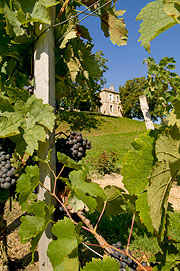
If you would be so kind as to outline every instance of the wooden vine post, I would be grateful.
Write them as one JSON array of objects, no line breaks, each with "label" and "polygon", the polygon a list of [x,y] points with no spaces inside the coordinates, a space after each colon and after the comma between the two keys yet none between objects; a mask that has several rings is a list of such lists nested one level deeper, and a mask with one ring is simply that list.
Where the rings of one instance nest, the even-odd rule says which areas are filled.
[{"label": "wooden vine post", "polygon": [[[49,27],[48,25],[36,24],[36,35],[40,38],[35,42],[34,55],[34,67],[35,89],[35,93],[37,97],[42,99],[44,104],[49,104],[54,107],[55,103],[55,64],[54,41],[54,29],[50,27],[47,31],[43,31]],[[52,239],[50,228],[51,226],[50,224],[42,236],[40,240],[38,248],[39,256],[39,271],[49,271],[53,270],[52,266],[47,255],[47,250],[48,246]],[[47,143],[39,143],[39,157],[46,159],[48,154],[49,149],[52,149],[51,154],[51,168],[55,171],[56,166],[55,143],[55,137],[54,133],[49,133]],[[40,180],[46,188],[52,191],[53,184],[54,178],[50,170],[45,163],[39,163],[40,176]],[[48,192],[43,188],[39,187],[38,199],[48,204],[52,203],[52,200]],[[49,14],[51,19],[51,23],[54,24],[55,20],[55,8],[53,7],[49,9]]]},{"label": "wooden vine post", "polygon": [[141,109],[143,114],[145,123],[147,130],[150,129],[154,130],[154,125],[151,119],[151,115],[150,115],[148,103],[145,95],[143,95],[139,97]]}]

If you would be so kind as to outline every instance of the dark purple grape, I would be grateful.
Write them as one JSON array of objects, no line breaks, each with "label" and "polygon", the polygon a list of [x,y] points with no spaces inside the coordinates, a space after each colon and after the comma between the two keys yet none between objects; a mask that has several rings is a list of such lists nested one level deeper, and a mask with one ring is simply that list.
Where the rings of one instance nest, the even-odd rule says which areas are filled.
[{"label": "dark purple grape", "polygon": [[10,154],[6,154],[6,159],[9,160],[10,158]]},{"label": "dark purple grape", "polygon": [[83,148],[81,147],[79,147],[78,151],[81,152],[83,152]]},{"label": "dark purple grape", "polygon": [[1,186],[5,189],[9,189],[11,185],[12,184],[6,182],[2,185]]},{"label": "dark purple grape", "polygon": [[0,183],[4,183],[4,179],[2,178],[0,178]]},{"label": "dark purple grape", "polygon": [[11,168],[11,164],[7,163],[5,166],[6,169],[10,169]]},{"label": "dark purple grape", "polygon": [[75,144],[77,143],[77,140],[75,139],[72,140],[74,145]]},{"label": "dark purple grape", "polygon": [[11,185],[15,184],[16,180],[17,179],[12,179],[11,181]]}]

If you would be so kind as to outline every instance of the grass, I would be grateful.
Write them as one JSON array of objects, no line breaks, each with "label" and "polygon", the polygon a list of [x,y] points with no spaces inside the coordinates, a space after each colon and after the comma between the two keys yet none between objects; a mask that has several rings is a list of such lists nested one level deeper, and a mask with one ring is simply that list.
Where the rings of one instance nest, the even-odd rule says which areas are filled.
[{"label": "grass", "polygon": [[91,168],[91,164],[95,163],[94,162],[94,158],[100,156],[101,153],[105,150],[108,152],[112,151],[116,153],[118,159],[117,164],[116,166],[120,168],[122,166],[123,158],[127,151],[131,149],[132,149],[131,141],[132,143],[137,136],[137,132],[128,132],[130,133],[125,133],[109,135],[99,136],[88,136],[88,140],[92,141],[91,142],[92,148],[90,151],[87,151],[87,154],[84,160]]},{"label": "grass", "polygon": [[61,111],[57,116],[57,126],[56,133],[61,132],[59,131],[66,132],[70,130],[78,130],[82,131],[83,135],[86,136],[102,136],[106,135],[119,134],[131,132],[137,132],[135,133],[141,132],[146,130],[145,124],[143,121],[133,120],[132,119],[115,117],[103,116],[87,112],[69,112]]}]

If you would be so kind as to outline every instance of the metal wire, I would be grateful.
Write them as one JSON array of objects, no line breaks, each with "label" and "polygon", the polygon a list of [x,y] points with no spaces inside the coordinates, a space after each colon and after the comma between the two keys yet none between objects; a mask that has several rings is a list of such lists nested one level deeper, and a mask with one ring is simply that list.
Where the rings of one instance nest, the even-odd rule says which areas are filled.
[{"label": "metal wire", "polygon": [[94,250],[84,243],[81,243],[91,251],[97,255],[101,258],[103,259],[103,256]]}]

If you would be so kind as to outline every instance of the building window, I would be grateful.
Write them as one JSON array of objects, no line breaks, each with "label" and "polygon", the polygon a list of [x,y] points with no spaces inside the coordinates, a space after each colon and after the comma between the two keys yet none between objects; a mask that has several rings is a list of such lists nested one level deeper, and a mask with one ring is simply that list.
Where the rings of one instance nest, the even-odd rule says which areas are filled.
[{"label": "building window", "polygon": [[112,101],[112,94],[109,94],[109,100]]},{"label": "building window", "polygon": [[110,112],[113,112],[113,105],[110,105]]},{"label": "building window", "polygon": [[117,102],[119,102],[119,96],[117,94]]},{"label": "building window", "polygon": [[118,106],[118,113],[120,113],[120,106]]}]

